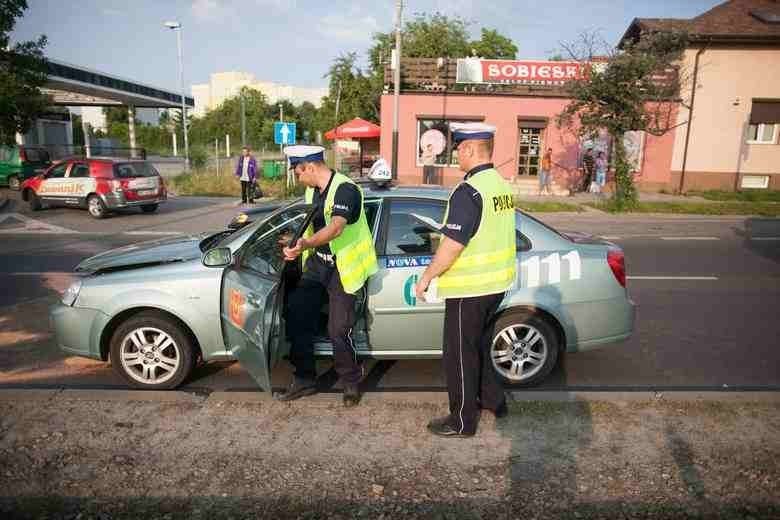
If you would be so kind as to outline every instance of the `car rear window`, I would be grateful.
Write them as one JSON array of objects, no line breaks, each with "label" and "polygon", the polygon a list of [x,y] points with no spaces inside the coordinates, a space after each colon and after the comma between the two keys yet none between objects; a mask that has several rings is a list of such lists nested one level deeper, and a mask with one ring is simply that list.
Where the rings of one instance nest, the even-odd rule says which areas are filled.
[{"label": "car rear window", "polygon": [[27,162],[36,163],[47,163],[51,160],[49,154],[45,149],[25,148],[24,153],[26,157]]},{"label": "car rear window", "polygon": [[155,177],[160,175],[152,165],[153,164],[146,162],[133,162],[131,163],[118,163],[113,165],[114,177],[124,179],[142,177]]}]

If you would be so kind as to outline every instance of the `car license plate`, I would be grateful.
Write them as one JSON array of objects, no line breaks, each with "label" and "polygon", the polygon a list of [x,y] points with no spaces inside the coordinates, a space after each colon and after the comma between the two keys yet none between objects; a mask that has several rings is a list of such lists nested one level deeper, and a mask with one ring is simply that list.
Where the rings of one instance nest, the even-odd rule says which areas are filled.
[{"label": "car license plate", "polygon": [[137,192],[139,196],[147,196],[156,194],[156,192],[157,190],[152,189],[150,190],[140,190]]}]

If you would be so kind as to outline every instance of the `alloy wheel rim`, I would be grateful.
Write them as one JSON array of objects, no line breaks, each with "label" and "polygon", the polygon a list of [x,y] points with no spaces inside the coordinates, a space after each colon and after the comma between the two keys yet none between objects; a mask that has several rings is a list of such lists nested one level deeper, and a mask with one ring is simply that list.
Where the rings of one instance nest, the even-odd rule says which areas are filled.
[{"label": "alloy wheel rim", "polygon": [[126,335],[122,341],[120,351],[120,360],[123,368],[128,375],[138,382],[148,385],[164,383],[173,377],[181,363],[181,355],[179,347],[170,335],[159,329],[151,327],[139,327]]},{"label": "alloy wheel rim", "polygon": [[529,379],[539,372],[544,365],[548,355],[548,345],[542,333],[534,327],[526,324],[514,324],[499,331],[493,339],[490,352],[491,361],[495,370],[504,377],[512,381],[519,382]]},{"label": "alloy wheel rim", "polygon": [[100,204],[97,198],[92,198],[89,202],[89,209],[91,214],[96,215],[96,216],[101,214],[101,211]]}]

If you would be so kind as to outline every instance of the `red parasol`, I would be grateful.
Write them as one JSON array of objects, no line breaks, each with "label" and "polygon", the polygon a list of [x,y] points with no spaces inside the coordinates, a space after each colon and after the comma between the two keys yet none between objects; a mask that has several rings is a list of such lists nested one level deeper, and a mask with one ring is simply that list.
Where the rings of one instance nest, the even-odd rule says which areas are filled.
[{"label": "red parasol", "polygon": [[330,140],[351,138],[354,139],[377,138],[381,135],[381,130],[380,126],[360,118],[356,118],[328,131],[324,134],[325,138]]}]

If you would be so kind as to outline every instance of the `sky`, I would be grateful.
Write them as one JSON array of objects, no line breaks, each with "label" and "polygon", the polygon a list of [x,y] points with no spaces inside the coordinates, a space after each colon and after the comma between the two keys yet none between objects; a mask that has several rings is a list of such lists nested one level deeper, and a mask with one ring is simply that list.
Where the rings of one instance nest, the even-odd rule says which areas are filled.
[{"label": "sky", "polygon": [[[46,51],[48,57],[173,91],[179,91],[176,40],[175,32],[162,26],[165,21],[174,20],[182,24],[184,80],[189,95],[189,85],[208,82],[210,73],[226,71],[252,72],[257,79],[304,87],[327,87],[325,75],[334,58],[345,52],[358,52],[364,63],[373,33],[393,31],[396,0],[365,2],[342,0],[125,0],[28,0],[29,8],[12,32],[12,41],[33,39],[44,33],[49,41]],[[471,22],[470,29],[476,39],[482,27],[494,29],[511,38],[518,47],[518,59],[546,59],[559,50],[559,41],[570,41],[583,30],[599,29],[608,43],[616,44],[634,17],[692,18],[722,2],[715,0],[488,0],[484,2],[469,0],[404,0],[404,21],[418,13],[440,13],[459,16]]]}]

